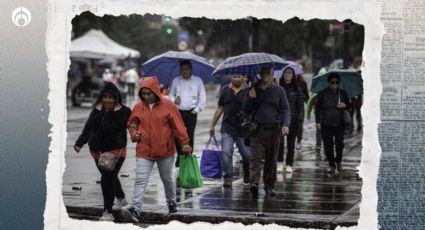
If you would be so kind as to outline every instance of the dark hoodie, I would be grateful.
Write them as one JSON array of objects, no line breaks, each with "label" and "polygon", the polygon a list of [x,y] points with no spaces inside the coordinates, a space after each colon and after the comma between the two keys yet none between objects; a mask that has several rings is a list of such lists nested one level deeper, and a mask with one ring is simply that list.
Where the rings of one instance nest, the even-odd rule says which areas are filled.
[{"label": "dark hoodie", "polygon": [[[81,147],[88,142],[89,147],[91,151],[98,151],[103,152],[126,147],[127,139],[126,131],[128,118],[130,117],[131,111],[128,107],[122,105],[122,98],[116,86],[111,83],[106,83],[98,96],[96,104],[91,112],[82,132],[75,144],[76,145]],[[106,111],[102,104],[102,96],[106,94],[112,95],[116,99],[117,103],[113,111]]]}]

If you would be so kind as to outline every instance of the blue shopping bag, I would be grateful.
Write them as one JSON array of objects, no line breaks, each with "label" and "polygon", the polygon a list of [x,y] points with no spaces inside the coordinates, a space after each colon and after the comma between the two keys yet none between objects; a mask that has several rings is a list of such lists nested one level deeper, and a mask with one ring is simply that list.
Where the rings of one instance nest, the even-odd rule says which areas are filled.
[{"label": "blue shopping bag", "polygon": [[221,149],[214,135],[212,135],[207,143],[207,144],[202,153],[200,165],[201,175],[206,178],[221,178],[223,173],[222,166],[222,162]]}]

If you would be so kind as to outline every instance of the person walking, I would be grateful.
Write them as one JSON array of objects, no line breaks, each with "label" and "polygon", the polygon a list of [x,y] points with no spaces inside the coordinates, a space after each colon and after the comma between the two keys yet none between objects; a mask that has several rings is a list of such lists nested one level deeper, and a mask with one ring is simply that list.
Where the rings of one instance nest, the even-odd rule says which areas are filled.
[{"label": "person walking", "polygon": [[[311,113],[315,113],[315,108],[317,101],[317,94],[313,93],[312,93],[310,98],[307,103],[307,119],[310,120],[311,120]],[[322,142],[322,136],[321,132],[320,127],[316,127],[316,142],[315,149],[317,154],[320,154],[321,150]]]},{"label": "person walking", "polygon": [[256,130],[251,135],[251,147],[250,176],[250,191],[253,197],[258,197],[259,183],[262,169],[263,171],[263,179],[266,195],[274,197],[276,193],[274,189],[276,181],[276,166],[279,144],[281,136],[289,134],[290,116],[290,109],[285,91],[281,86],[273,84],[273,69],[271,65],[265,64],[261,66],[260,75],[260,81],[250,89],[248,95],[244,108],[247,114],[253,116],[252,120],[257,126]]},{"label": "person walking", "polygon": [[139,79],[139,76],[135,68],[136,67],[131,67],[125,72],[124,76],[125,76],[128,89],[128,96],[129,94],[130,98],[134,98],[135,96],[136,90],[136,86]]},{"label": "person walking", "polygon": [[[338,73],[331,73],[328,77],[329,87],[319,92],[317,101],[315,114],[316,120],[316,127],[321,129],[325,152],[329,165],[328,173],[335,173],[335,167],[338,172],[342,172],[343,169],[341,164],[344,145],[344,135],[345,125],[343,111],[344,110],[349,108],[349,99],[346,91],[339,87],[340,81],[340,77]],[[336,155],[333,153],[335,148]]]},{"label": "person walking", "polygon": [[[198,113],[202,111],[205,107],[206,103],[206,95],[204,86],[201,78],[192,74],[192,63],[188,60],[184,60],[180,62],[180,68],[181,76],[174,78],[172,82],[171,87],[169,94],[169,99],[175,103],[178,107],[180,113],[185,125],[189,136],[190,142],[190,146],[194,147],[194,137],[197,120]],[[176,167],[180,166],[178,158],[182,153],[180,148],[177,148],[177,152],[178,154],[176,162]],[[176,146],[178,146],[178,141],[176,141]]]},{"label": "person walking", "polygon": [[[118,90],[114,84],[110,83],[106,83],[100,93],[97,102],[92,110],[81,134],[74,144],[74,149],[78,154],[84,145],[88,143],[90,152],[101,175],[101,186],[104,204],[103,210],[103,214],[100,220],[107,221],[113,221],[112,209],[115,197],[117,198],[117,206],[120,207],[127,205],[127,203],[118,175],[121,167],[126,157],[127,151],[126,147],[127,143],[127,121],[131,114],[131,110],[122,104],[122,99]],[[100,155],[104,152],[113,152],[118,158],[117,162],[113,171],[106,171],[98,166],[98,162]]]},{"label": "person walking", "polygon": [[158,78],[154,77],[146,77],[142,81],[138,95],[141,101],[135,105],[128,122],[128,127],[132,141],[137,142],[136,149],[136,176],[133,193],[133,197],[131,205],[122,209],[122,214],[125,219],[134,222],[139,222],[139,215],[143,199],[148,183],[153,166],[156,162],[159,171],[160,177],[164,187],[167,205],[169,209],[169,213],[177,213],[176,194],[176,188],[174,179],[172,175],[176,149],[175,144],[175,137],[181,144],[177,147],[181,149],[183,154],[189,154],[193,151],[189,143],[189,139],[182,119],[174,103],[161,95]]},{"label": "person walking", "polygon": [[[304,106],[307,102],[309,98],[308,86],[302,75],[298,75],[297,78],[297,80],[299,87],[301,90],[303,97],[303,109],[304,111]],[[304,116],[302,119],[298,121],[298,127],[296,139],[297,140],[296,149],[299,150],[302,148],[303,128],[304,120]]]},{"label": "person walking", "polygon": [[244,130],[241,125],[244,117],[242,106],[246,98],[247,90],[244,90],[248,87],[244,83],[244,77],[241,75],[233,75],[231,83],[224,86],[220,93],[217,109],[216,109],[209,131],[211,137],[215,132],[215,127],[222,114],[223,116],[223,120],[221,126],[221,145],[222,151],[224,187],[232,187],[233,177],[234,173],[233,166],[233,151],[235,142],[242,157],[242,162],[244,173],[243,179],[244,183],[249,183],[249,163],[251,151],[249,147],[245,145],[244,138]]},{"label": "person walking", "polygon": [[[279,84],[281,86],[284,88],[288,101],[291,113],[291,119],[289,129],[289,133],[286,137],[287,143],[286,165],[285,169],[287,173],[292,173],[293,171],[294,154],[295,150],[295,143],[299,130],[299,126],[302,122],[304,118],[304,95],[299,85],[296,77],[295,72],[292,68],[289,67],[284,70],[283,75],[280,79]],[[282,172],[283,170],[284,149],[285,143],[285,139],[283,136],[279,145],[277,172]]]}]

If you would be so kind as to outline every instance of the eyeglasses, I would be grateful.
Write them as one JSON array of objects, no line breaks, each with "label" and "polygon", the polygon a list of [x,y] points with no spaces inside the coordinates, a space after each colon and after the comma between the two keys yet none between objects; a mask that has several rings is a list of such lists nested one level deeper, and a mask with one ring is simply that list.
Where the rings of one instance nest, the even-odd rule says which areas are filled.
[{"label": "eyeglasses", "polygon": [[334,84],[338,85],[339,83],[339,81],[332,81],[329,83],[333,85]]},{"label": "eyeglasses", "polygon": [[142,94],[141,92],[142,96],[149,96],[153,94],[152,92],[142,92]]}]

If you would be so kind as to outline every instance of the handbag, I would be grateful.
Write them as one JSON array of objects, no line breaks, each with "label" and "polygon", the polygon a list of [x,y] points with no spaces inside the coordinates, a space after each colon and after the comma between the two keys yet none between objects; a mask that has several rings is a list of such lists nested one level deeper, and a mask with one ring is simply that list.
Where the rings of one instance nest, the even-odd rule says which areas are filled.
[{"label": "handbag", "polygon": [[178,178],[180,187],[188,189],[191,189],[201,187],[203,184],[203,180],[201,175],[200,172],[198,161],[196,155],[195,155],[189,154],[191,155],[181,155],[179,158],[179,176]]},{"label": "handbag", "polygon": [[201,159],[200,166],[201,175],[206,178],[221,178],[222,174],[222,154],[220,146],[219,146],[217,141],[215,135],[212,135],[207,143],[207,144],[202,153]]},{"label": "handbag", "polygon": [[[347,109],[344,109],[342,110],[343,120],[346,126],[351,126],[351,116]],[[339,94],[338,103],[340,103],[341,102],[340,97],[340,92],[339,90]]]},{"label": "handbag", "polygon": [[98,167],[102,169],[109,172],[113,171],[118,160],[121,154],[122,150],[123,149],[121,149],[118,156],[111,152],[106,152],[100,153],[100,156],[98,162]]}]

